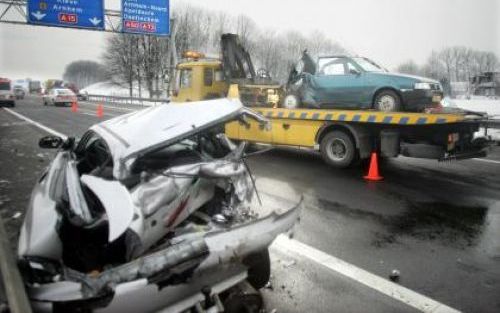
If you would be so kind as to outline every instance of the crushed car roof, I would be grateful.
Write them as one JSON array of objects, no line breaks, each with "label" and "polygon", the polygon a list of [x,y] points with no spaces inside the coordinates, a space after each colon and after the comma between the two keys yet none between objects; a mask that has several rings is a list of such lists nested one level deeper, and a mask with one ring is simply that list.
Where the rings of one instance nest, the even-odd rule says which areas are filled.
[{"label": "crushed car roof", "polygon": [[113,176],[118,179],[124,178],[126,174],[126,169],[130,167],[136,158],[148,152],[162,148],[191,136],[206,129],[234,118],[241,114],[243,107],[242,103],[236,99],[224,99],[182,103],[173,103],[157,106],[120,116],[92,126],[91,129],[98,134],[106,141],[114,162]]}]

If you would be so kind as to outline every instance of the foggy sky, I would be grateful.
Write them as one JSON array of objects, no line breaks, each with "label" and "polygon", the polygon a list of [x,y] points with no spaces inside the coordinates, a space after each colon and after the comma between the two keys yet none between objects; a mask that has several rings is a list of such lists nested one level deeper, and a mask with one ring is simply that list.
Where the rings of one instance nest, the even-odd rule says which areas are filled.
[{"label": "foggy sky", "polygon": [[[307,34],[315,30],[321,31],[353,53],[369,57],[389,68],[393,68],[406,60],[413,59],[419,64],[423,63],[432,50],[438,50],[446,46],[459,45],[495,52],[500,56],[500,0],[299,0],[171,0],[172,11],[180,2],[185,2],[219,11],[224,11],[232,15],[246,14],[264,29],[272,29],[277,31],[300,30]],[[103,52],[106,34],[101,32],[36,26],[24,26],[0,24],[0,77],[19,78],[29,77],[41,79],[61,77],[65,66],[72,61],[82,59],[99,61]],[[118,9],[120,0],[106,0],[106,7]]]}]

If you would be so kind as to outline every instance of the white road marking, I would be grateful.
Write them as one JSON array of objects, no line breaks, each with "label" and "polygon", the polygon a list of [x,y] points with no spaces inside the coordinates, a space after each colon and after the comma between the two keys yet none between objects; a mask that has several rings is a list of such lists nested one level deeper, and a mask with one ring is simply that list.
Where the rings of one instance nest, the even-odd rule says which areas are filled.
[{"label": "white road marking", "polygon": [[373,274],[335,257],[325,253],[310,246],[293,239],[290,239],[284,235],[279,235],[271,247],[286,253],[299,255],[317,263],[331,270],[341,274],[364,285],[410,306],[423,312],[442,313],[459,313],[460,311],[450,307],[402,286],[394,283],[386,279]]},{"label": "white road marking", "polygon": [[476,158],[475,158],[472,160],[479,161],[487,163],[500,164],[500,161],[488,159]]},{"label": "white road marking", "polygon": [[17,117],[41,129],[53,135],[66,139],[68,138],[67,136],[59,132],[33,120],[10,109],[6,108],[3,108],[4,110]]}]

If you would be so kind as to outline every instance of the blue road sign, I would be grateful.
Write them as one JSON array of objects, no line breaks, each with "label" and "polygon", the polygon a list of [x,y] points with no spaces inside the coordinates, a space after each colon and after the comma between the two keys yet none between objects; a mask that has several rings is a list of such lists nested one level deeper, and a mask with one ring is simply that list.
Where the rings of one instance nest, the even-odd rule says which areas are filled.
[{"label": "blue road sign", "polygon": [[28,0],[28,23],[40,25],[65,27],[82,28],[104,30],[104,0]]},{"label": "blue road sign", "polygon": [[170,20],[169,16],[170,12],[169,5],[169,0],[122,0],[122,31],[128,33],[135,33],[161,35],[169,35],[170,31]]}]

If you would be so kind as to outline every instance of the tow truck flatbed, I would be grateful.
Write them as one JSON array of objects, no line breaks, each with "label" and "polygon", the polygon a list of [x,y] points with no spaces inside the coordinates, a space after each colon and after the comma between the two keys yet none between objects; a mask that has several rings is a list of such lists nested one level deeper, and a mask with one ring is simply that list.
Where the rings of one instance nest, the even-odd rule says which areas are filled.
[{"label": "tow truck flatbed", "polygon": [[421,113],[399,112],[384,112],[369,110],[366,111],[354,110],[296,109],[272,108],[255,108],[253,109],[268,118],[289,119],[301,120],[324,121],[356,122],[361,123],[387,124],[404,125],[418,125],[441,124],[447,124],[461,122],[468,120],[466,115],[461,114],[439,113]]},{"label": "tow truck flatbed", "polygon": [[[396,157],[400,155],[411,157],[441,160],[450,160],[485,156],[484,141],[475,141],[473,134],[481,127],[481,117],[460,113],[424,113],[402,112],[384,112],[372,110],[303,109],[295,109],[260,107],[251,108],[270,120],[271,127],[264,127],[254,122],[245,123],[235,122],[226,125],[226,133],[229,138],[279,146],[292,146],[315,149],[320,151],[325,162],[332,166],[341,168],[353,165],[360,159],[366,159],[374,152],[378,152],[383,157]],[[232,96],[237,99],[237,91]]]}]

